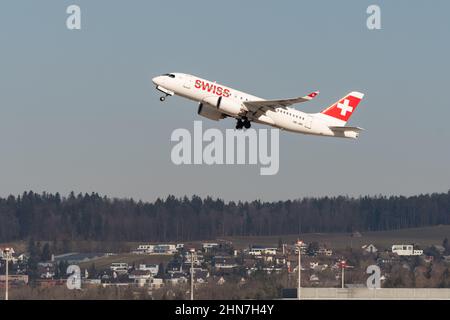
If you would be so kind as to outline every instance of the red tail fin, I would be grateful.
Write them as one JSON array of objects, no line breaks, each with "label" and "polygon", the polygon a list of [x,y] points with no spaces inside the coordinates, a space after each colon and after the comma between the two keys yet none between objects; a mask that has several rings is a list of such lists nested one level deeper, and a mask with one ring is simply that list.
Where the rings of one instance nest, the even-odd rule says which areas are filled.
[{"label": "red tail fin", "polygon": [[340,120],[346,122],[347,122],[364,96],[364,94],[359,92],[352,92],[347,95],[323,111],[321,113]]}]

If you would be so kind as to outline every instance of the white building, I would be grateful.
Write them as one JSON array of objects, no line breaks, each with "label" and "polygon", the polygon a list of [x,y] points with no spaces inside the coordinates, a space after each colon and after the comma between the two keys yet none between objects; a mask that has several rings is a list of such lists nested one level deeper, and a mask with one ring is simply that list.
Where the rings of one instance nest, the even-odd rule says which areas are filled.
[{"label": "white building", "polygon": [[400,256],[419,256],[423,254],[423,250],[415,250],[413,245],[407,245],[402,244],[398,245],[393,245],[392,248],[392,252],[395,253]]},{"label": "white building", "polygon": [[150,285],[152,289],[158,289],[163,287],[164,285],[164,280],[161,278],[152,278],[150,281]]},{"label": "white building", "polygon": [[365,252],[370,253],[375,253],[379,250],[372,244],[368,244],[370,245],[363,245],[362,248]]},{"label": "white building", "polygon": [[139,245],[138,248],[132,253],[141,254],[148,254],[152,252],[153,252],[154,245],[148,244],[141,244],[143,245]]},{"label": "white building", "polygon": [[208,252],[213,249],[219,246],[219,244],[217,243],[203,243],[202,246],[203,246],[203,250],[206,252]]},{"label": "white building", "polygon": [[[300,245],[301,251],[302,254],[306,254],[306,251],[308,247],[308,244],[304,242],[303,241]],[[298,254],[298,245],[296,244],[290,246],[293,251],[297,256]]]},{"label": "white building", "polygon": [[190,252],[186,252],[184,256],[185,258],[185,263],[189,265],[191,265],[191,259],[193,258],[194,265],[199,266],[204,262],[204,258],[202,254],[200,254],[197,252],[192,253]]},{"label": "white building", "polygon": [[121,274],[128,273],[128,268],[129,270],[128,263],[115,262],[117,263],[112,263],[110,267],[110,270],[116,272],[117,274]]},{"label": "white building", "polygon": [[17,258],[14,257],[15,252],[13,248],[0,248],[0,260],[3,260],[7,258],[7,254],[8,256],[8,260],[14,264],[18,263],[17,262]]},{"label": "white building", "polygon": [[330,249],[325,248],[321,248],[318,250],[318,254],[320,255],[331,256],[333,255],[333,251]]},{"label": "white building", "polygon": [[264,247],[254,246],[249,250],[248,254],[251,255],[255,256],[266,255],[276,255],[277,249],[278,248],[268,247]]},{"label": "white building", "polygon": [[166,254],[171,255],[169,254],[174,254],[177,252],[176,245],[174,244],[156,244],[158,245],[154,245],[152,254]]},{"label": "white building", "polygon": [[188,282],[188,279],[182,274],[172,274],[171,278],[169,278],[165,279],[165,282],[170,285],[176,285],[183,284]]},{"label": "white building", "polygon": [[158,274],[159,270],[159,265],[157,264],[140,264],[137,269],[137,270],[144,271],[148,271],[154,276]]},{"label": "white building", "polygon": [[147,271],[141,270],[135,270],[130,273],[129,278],[130,280],[134,280],[135,283],[140,287],[142,287],[151,282],[152,276],[151,272],[146,270]]},{"label": "white building", "polygon": [[217,256],[215,257],[214,258],[214,265],[216,269],[227,269],[229,270],[238,267],[238,265],[235,260],[235,259],[231,257]]},{"label": "white building", "polygon": [[309,279],[311,282],[317,282],[319,281],[319,277],[317,275],[313,274],[312,274]]},{"label": "white building", "polygon": [[133,251],[133,253],[138,254],[172,254],[176,253],[178,249],[182,248],[181,244],[176,245],[174,244],[141,244],[143,245],[139,245],[137,249]]}]

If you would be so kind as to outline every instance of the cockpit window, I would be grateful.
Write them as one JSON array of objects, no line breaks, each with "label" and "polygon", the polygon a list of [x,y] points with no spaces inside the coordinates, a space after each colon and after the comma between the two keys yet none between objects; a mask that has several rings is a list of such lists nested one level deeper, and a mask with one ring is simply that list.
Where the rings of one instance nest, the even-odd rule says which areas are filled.
[{"label": "cockpit window", "polygon": [[175,75],[173,74],[163,74],[163,76],[167,76],[171,78],[175,78]]}]

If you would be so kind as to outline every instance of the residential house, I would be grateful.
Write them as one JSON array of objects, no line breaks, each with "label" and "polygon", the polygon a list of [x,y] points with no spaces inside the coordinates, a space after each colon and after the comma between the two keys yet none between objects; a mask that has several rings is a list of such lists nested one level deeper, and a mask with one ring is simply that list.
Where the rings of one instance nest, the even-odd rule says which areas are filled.
[{"label": "residential house", "polygon": [[[288,247],[290,252],[292,253],[292,252],[296,255],[298,255],[298,247],[300,247],[296,244],[295,244]],[[307,248],[308,248],[308,244],[306,242],[302,242],[300,245],[301,252],[302,254],[306,254]]]},{"label": "residential house", "polygon": [[220,246],[219,245],[218,243],[203,243],[202,245],[204,253],[205,252],[210,252],[214,249]]},{"label": "residential house", "polygon": [[174,273],[183,272],[183,263],[179,261],[173,260],[172,260],[167,264],[166,268],[166,272],[170,274]]},{"label": "residential house", "polygon": [[378,249],[372,244],[368,244],[370,245],[363,245],[362,248],[364,253],[368,253],[373,254],[378,252]]},{"label": "residential house", "polygon": [[148,271],[154,276],[156,276],[158,274],[159,270],[159,265],[157,264],[140,264],[137,269],[137,270],[144,271]]},{"label": "residential house", "polygon": [[110,265],[110,270],[118,274],[124,274],[128,273],[129,268],[128,263],[116,262],[115,262]]},{"label": "residential house", "polygon": [[148,254],[153,252],[154,245],[148,244],[141,244],[143,245],[139,245],[137,249],[133,251],[133,253],[138,254]]},{"label": "residential house", "polygon": [[17,257],[15,257],[15,252],[13,248],[0,248],[0,261],[2,260],[6,260],[8,253],[8,259],[12,264],[16,264],[18,261]]},{"label": "residential house", "polygon": [[160,278],[152,278],[150,281],[150,285],[151,289],[159,289],[163,287],[164,285],[164,279]]},{"label": "residential house", "polygon": [[267,273],[267,274],[278,273],[282,272],[283,268],[284,269],[283,267],[278,265],[279,266],[275,266],[265,267],[261,269]]},{"label": "residential house", "polygon": [[330,249],[325,248],[321,247],[320,249],[319,247],[318,253],[317,251],[318,255],[332,256],[333,255],[333,251]]},{"label": "residential house", "polygon": [[186,264],[192,265],[191,264],[191,260],[193,257],[194,265],[196,266],[200,266],[203,262],[204,264],[204,256],[200,253],[196,251],[193,253],[189,252],[185,252],[184,259]]},{"label": "residential house", "polygon": [[169,277],[165,279],[166,284],[175,285],[183,284],[188,282],[187,278],[185,274],[181,272],[173,272],[175,273],[171,273]]},{"label": "residential house", "polygon": [[309,277],[309,281],[312,282],[319,282],[319,277],[317,275],[313,274]]},{"label": "residential house", "polygon": [[37,268],[39,276],[42,279],[52,279],[55,275],[55,267],[54,263],[46,263],[48,262],[42,263],[38,263]]},{"label": "residential house", "polygon": [[214,264],[214,268],[215,266],[216,270],[231,270],[236,267],[238,266],[234,257],[228,256],[216,256],[213,258]]},{"label": "residential house", "polygon": [[142,287],[145,285],[150,283],[153,276],[152,275],[151,271],[147,270],[134,270],[128,275],[129,279],[134,281],[134,283],[138,284],[138,286]]},{"label": "residential house", "polygon": [[266,255],[276,255],[277,251],[277,248],[272,247],[268,247],[260,246],[254,245],[256,246],[252,246],[248,252],[249,255],[257,256]]},{"label": "residential house", "polygon": [[393,245],[392,248],[392,252],[395,253],[400,256],[419,256],[423,254],[423,250],[415,250],[413,245],[407,245],[402,244],[398,245]]},{"label": "residential house", "polygon": [[194,281],[197,283],[202,284],[207,282],[207,280],[210,276],[209,272],[206,270],[194,270]]},{"label": "residential house", "polygon": [[281,264],[285,265],[287,261],[287,257],[283,255],[276,255],[275,257],[274,255],[274,260],[276,264]]},{"label": "residential house", "polygon": [[156,245],[155,245],[151,254],[160,254],[169,255],[174,254],[177,252],[176,245],[174,244],[158,244]]}]

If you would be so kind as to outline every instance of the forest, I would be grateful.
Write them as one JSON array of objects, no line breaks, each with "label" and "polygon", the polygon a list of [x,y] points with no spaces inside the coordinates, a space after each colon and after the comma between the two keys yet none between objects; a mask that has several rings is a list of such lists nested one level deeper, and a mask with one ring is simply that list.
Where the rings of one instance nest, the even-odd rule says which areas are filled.
[{"label": "forest", "polygon": [[446,193],[437,193],[412,196],[367,196],[355,198],[342,196],[334,197],[306,198],[274,202],[253,201],[249,202],[226,202],[220,199],[193,197],[178,198],[171,196],[151,202],[136,201],[132,199],[107,198],[96,193],[86,194],[71,193],[65,197],[58,194],[26,192],[19,196],[10,196],[0,199],[0,242],[30,239],[54,241],[59,240],[124,241],[159,241],[164,242],[214,239],[225,236],[264,236],[294,234],[313,232],[342,232],[391,230],[405,228],[450,224],[450,190]]}]

